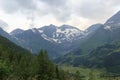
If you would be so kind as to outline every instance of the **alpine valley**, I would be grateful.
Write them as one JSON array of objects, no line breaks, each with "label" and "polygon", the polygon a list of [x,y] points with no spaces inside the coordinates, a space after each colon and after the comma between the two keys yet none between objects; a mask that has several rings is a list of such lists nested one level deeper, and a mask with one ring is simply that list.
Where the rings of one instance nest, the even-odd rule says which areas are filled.
[{"label": "alpine valley", "polygon": [[[99,68],[101,67],[105,67],[109,70],[107,71],[116,72],[120,72],[120,29],[120,10],[103,24],[95,24],[91,26],[87,29],[83,31],[84,30],[79,30],[78,28],[68,25],[56,26],[52,24],[47,26],[45,26],[38,28],[34,28],[26,30],[18,29],[16,29],[9,33],[5,32],[1,27],[0,30],[0,35],[8,39],[18,45],[28,50],[34,54],[36,54],[42,49],[44,49],[48,51],[48,54],[51,59],[58,64],[68,64],[72,65],[76,67],[81,65],[84,66],[88,67],[92,67],[94,66]],[[2,21],[0,21],[1,26],[2,25],[4,24],[5,25],[6,23]],[[112,62],[111,60],[112,58]],[[117,71],[116,69],[117,67]]]},{"label": "alpine valley", "polygon": [[94,67],[101,68],[105,67],[108,71],[113,72],[118,72],[119,74],[120,70],[120,66],[119,68],[120,64],[120,11],[118,12],[109,19],[103,24],[97,24],[93,25],[86,30],[89,32],[92,30],[93,32],[86,37],[86,39],[81,42],[81,40],[79,40],[79,44],[80,43],[78,48],[76,49],[75,49],[67,54],[63,55],[65,56],[60,57],[55,60],[57,62],[55,63],[64,64],[70,64],[74,66],[81,66],[81,65],[89,67]]}]

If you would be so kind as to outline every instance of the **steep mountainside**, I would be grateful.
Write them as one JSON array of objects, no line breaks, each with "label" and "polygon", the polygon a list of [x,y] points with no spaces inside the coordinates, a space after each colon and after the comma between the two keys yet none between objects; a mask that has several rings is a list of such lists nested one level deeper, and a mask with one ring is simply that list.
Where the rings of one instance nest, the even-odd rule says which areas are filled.
[{"label": "steep mountainside", "polygon": [[99,68],[106,68],[107,71],[114,73],[120,73],[120,41],[116,41],[118,42],[114,42],[110,44],[106,44],[102,46],[98,47],[90,52],[90,53],[86,55],[82,55],[82,57],[79,53],[80,52],[82,51],[80,49],[79,52],[76,51],[76,52],[65,55],[62,57],[57,58],[55,61],[56,63],[61,64],[70,64],[76,67],[78,66],[82,66],[81,65],[85,67],[92,67],[96,68],[94,67]]},{"label": "steep mountainside", "polygon": [[19,54],[17,53],[21,54],[30,53],[30,52],[26,50],[23,48],[22,48],[9,40],[6,38],[0,35],[0,55],[4,54],[2,55],[6,54],[10,55],[8,54]]},{"label": "steep mountainside", "polygon": [[0,29],[0,35],[4,37],[17,44],[18,43],[16,39],[10,35],[5,31],[1,28]]},{"label": "steep mountainside", "polygon": [[119,21],[115,19],[120,18],[117,16],[120,16],[120,12],[119,12],[117,13],[113,16],[111,17],[113,18],[108,19],[106,23],[103,25],[102,25],[98,28],[97,29],[92,35],[93,36],[88,37],[90,38],[88,39],[80,45],[81,50],[82,48],[83,53],[88,53],[93,49],[99,46],[103,45],[107,43],[115,42],[120,40],[120,35],[119,37],[120,31],[120,25],[116,25],[118,26],[112,24],[108,24],[110,25],[106,24],[110,22],[108,21],[114,21],[114,24],[118,24],[120,21],[119,19]]},{"label": "steep mountainside", "polygon": [[[63,25],[59,27],[56,26],[51,24],[52,25],[41,27],[43,28],[34,28],[29,30],[32,30],[33,33],[40,34],[38,35],[44,38],[44,39],[50,41],[51,42],[58,43],[71,42],[79,38],[83,35],[85,35],[84,32],[85,31],[82,31],[74,27],[67,25]],[[17,29],[13,31],[12,30],[11,35],[12,35],[16,37],[18,35],[23,33],[25,31],[18,29],[20,30]]]},{"label": "steep mountainside", "polygon": [[120,11],[118,12],[106,21],[105,25],[108,25],[106,26],[112,27],[112,25],[114,29],[114,26],[120,26]]},{"label": "steep mountainside", "polygon": [[24,30],[18,28],[18,29],[13,30],[10,34],[10,35],[14,35],[15,36],[16,35],[24,32]]},{"label": "steep mountainside", "polygon": [[24,31],[20,30],[19,31],[17,30],[18,31],[15,30],[11,32],[11,35],[18,40],[20,45],[25,48],[29,50],[34,53],[38,53],[40,50],[41,49],[46,49],[51,57],[54,58],[58,56],[62,55],[70,51],[75,48],[74,42],[75,42],[79,39],[83,38],[86,34],[85,32],[78,29],[74,27],[67,25],[63,25],[59,27],[52,25],[48,25],[50,26],[45,26],[41,28],[35,28]]},{"label": "steep mountainside", "polygon": [[[105,44],[109,44],[114,43],[120,41],[120,25],[113,25],[111,24],[107,25],[107,21],[104,25],[100,25],[100,27],[98,27],[92,34],[88,34],[91,36],[88,36],[86,40],[85,39],[82,43],[80,42],[82,41],[78,42],[82,44],[79,45],[79,48],[76,49],[65,55],[64,56],[57,59],[55,61],[60,64],[71,64],[75,66],[84,65],[88,66],[89,65],[90,67],[89,61],[90,57],[88,60],[88,58],[90,55],[94,56],[95,58],[93,61],[95,61],[99,63],[99,61],[102,61],[100,60],[94,60],[96,59],[100,59],[98,58],[96,58],[96,57],[95,54],[97,55],[98,52],[100,57],[101,56],[104,56],[104,58],[109,58],[109,60],[112,56],[112,55],[117,55],[115,54],[114,53],[114,52],[117,48],[119,50],[119,47],[118,47],[115,49],[112,50],[113,51],[112,53],[110,58],[108,57],[109,53],[108,51],[108,53],[104,52],[104,51],[99,53],[99,50],[93,55],[92,54],[93,52],[92,51],[96,50],[97,46],[98,48],[99,49],[99,47],[105,45]],[[119,23],[120,21],[119,22],[117,21],[116,23],[116,20],[114,20],[115,16],[117,19],[118,15],[119,15],[120,17],[119,12],[116,14],[109,20],[111,20],[114,21],[115,24]],[[108,47],[112,47],[110,46],[107,47],[109,52],[110,51],[111,51],[111,48],[109,49],[110,48]],[[116,59],[120,58],[118,53],[118,57],[116,56]],[[100,63],[104,64],[103,62]],[[95,27],[95,25],[92,26]],[[106,54],[105,56],[103,55]],[[94,64],[96,64],[95,62]],[[117,14],[117,17],[116,16]],[[113,20],[112,19],[113,17]],[[112,27],[109,27],[110,26]],[[107,66],[107,63],[106,64]]]},{"label": "steep mountainside", "polygon": [[119,41],[111,44],[107,44],[103,46],[101,46],[97,48],[92,51],[91,52],[87,58],[89,62],[89,66],[104,67],[106,67],[107,70],[111,72],[118,72],[119,74],[120,70],[120,42]]}]

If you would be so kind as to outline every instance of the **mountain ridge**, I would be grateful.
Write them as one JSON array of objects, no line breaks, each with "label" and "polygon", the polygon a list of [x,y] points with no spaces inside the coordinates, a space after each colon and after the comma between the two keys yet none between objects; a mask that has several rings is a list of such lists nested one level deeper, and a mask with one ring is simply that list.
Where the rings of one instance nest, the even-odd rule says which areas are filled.
[{"label": "mountain ridge", "polygon": [[[114,73],[118,72],[118,73],[120,72],[119,68],[120,62],[120,53],[119,55],[120,51],[119,49],[120,41],[120,25],[115,25],[120,22],[120,21],[115,22],[114,19],[112,20],[116,23],[114,25],[112,24],[108,24],[110,25],[103,24],[99,27],[90,35],[88,39],[87,39],[83,42],[80,44],[78,48],[70,52],[63,56],[56,59],[55,60],[56,63],[61,64],[69,64],[74,66],[78,66],[77,67],[82,65],[89,67],[97,67],[102,68],[100,67],[104,68],[103,67],[107,69],[107,70],[111,72],[116,72]],[[116,15],[112,17],[115,17],[119,14],[119,16],[120,16],[119,12],[118,14],[114,14]],[[105,22],[107,23],[107,22],[109,19]],[[120,18],[120,17],[116,17],[119,18]],[[93,27],[95,26],[94,24]],[[111,17],[110,19],[112,19]],[[117,67],[117,71],[116,69]]]}]

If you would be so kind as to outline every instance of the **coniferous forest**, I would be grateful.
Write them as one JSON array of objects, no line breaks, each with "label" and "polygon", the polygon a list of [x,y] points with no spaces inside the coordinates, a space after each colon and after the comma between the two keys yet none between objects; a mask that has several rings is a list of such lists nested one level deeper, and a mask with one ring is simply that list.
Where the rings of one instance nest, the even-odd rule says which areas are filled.
[{"label": "coniferous forest", "polygon": [[[1,36],[0,37],[0,80],[114,80],[119,80],[119,77],[117,76],[113,76],[113,74],[108,72],[104,69],[90,68],[86,68],[81,66],[79,67],[73,67],[69,65],[64,65],[62,66],[54,64],[50,59],[49,60],[48,54],[46,50],[42,50],[37,54],[32,54],[28,51],[16,45],[7,39]],[[109,77],[108,75],[109,73]]]},{"label": "coniferous forest", "polygon": [[5,38],[1,36],[0,37],[0,80],[65,80],[64,70],[63,73],[61,69],[61,71],[59,71],[58,66],[54,65],[49,59],[47,53],[47,51],[43,50],[40,51],[37,55],[33,55],[28,51],[16,45]]}]

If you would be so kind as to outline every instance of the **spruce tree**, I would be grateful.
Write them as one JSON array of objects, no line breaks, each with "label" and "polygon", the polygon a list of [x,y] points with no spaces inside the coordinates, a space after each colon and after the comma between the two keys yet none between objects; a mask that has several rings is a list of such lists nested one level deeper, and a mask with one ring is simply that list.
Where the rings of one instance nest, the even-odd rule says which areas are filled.
[{"label": "spruce tree", "polygon": [[55,71],[54,66],[51,61],[50,61],[46,51],[45,50],[41,50],[37,57],[37,63],[38,61],[37,66],[38,70],[37,71],[37,80],[53,80],[55,77]]}]

